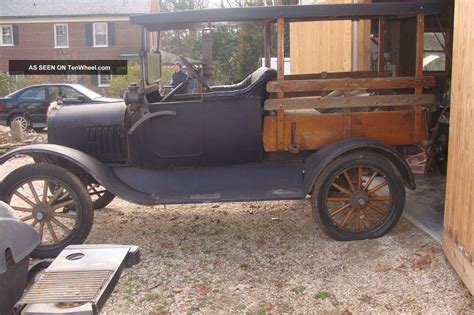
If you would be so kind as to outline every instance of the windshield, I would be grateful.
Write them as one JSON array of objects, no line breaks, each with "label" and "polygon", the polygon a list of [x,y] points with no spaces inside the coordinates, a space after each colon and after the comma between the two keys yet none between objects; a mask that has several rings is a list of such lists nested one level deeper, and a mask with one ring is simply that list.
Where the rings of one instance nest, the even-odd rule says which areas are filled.
[{"label": "windshield", "polygon": [[81,85],[72,85],[72,87],[76,89],[79,92],[91,99],[93,99],[97,98],[102,97],[101,95]]}]

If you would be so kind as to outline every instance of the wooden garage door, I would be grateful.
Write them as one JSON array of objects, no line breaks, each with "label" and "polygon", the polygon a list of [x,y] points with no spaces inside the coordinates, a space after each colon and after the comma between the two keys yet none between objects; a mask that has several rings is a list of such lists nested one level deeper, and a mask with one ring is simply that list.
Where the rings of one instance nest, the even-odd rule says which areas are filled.
[{"label": "wooden garage door", "polygon": [[452,86],[452,91],[448,170],[445,213],[445,227],[443,239],[443,248],[448,259],[471,292],[474,293],[474,151],[474,47],[474,0],[456,0],[455,5],[454,40]]}]

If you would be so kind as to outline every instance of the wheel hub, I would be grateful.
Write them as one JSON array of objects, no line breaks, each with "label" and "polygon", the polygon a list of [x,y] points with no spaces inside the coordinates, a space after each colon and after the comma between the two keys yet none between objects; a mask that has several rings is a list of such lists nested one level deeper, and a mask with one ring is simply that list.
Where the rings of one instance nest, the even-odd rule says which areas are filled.
[{"label": "wheel hub", "polygon": [[39,204],[34,207],[32,212],[33,218],[34,218],[38,221],[47,221],[51,218],[53,211],[51,207],[49,205],[45,204]]},{"label": "wheel hub", "polygon": [[366,207],[368,203],[369,199],[368,193],[366,191],[362,191],[358,190],[358,191],[353,192],[350,199],[350,205],[354,208],[358,209]]}]

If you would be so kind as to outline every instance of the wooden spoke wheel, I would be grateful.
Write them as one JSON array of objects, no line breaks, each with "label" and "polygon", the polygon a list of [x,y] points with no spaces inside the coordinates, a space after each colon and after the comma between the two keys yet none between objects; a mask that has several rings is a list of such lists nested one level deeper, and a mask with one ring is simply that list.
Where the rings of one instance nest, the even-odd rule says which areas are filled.
[{"label": "wooden spoke wheel", "polygon": [[99,184],[95,183],[91,183],[87,185],[87,189],[91,197],[94,210],[95,209],[100,209],[104,208],[114,200],[115,196],[115,195],[110,192],[103,187]]},{"label": "wooden spoke wheel", "polygon": [[363,152],[348,155],[337,159],[328,166],[315,185],[313,193],[313,214],[322,224],[328,234],[338,240],[353,240],[374,238],[384,235],[396,224],[403,210],[405,198],[405,192],[403,182],[391,163],[387,159],[380,155],[368,152]]},{"label": "wooden spoke wheel", "polygon": [[77,177],[63,168],[53,165],[40,163],[23,166],[10,173],[3,181],[6,191],[2,193],[4,201],[10,205],[19,219],[31,225],[39,234],[41,243],[31,255],[36,258],[43,258],[56,256],[67,246],[71,244],[81,244],[89,234],[93,220],[93,212],[91,199],[85,188]]}]

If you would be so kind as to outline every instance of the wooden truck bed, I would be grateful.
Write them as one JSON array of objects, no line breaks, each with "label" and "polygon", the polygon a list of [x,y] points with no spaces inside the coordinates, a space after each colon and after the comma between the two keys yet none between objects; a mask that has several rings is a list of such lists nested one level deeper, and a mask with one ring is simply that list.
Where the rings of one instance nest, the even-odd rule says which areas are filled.
[{"label": "wooden truck bed", "polygon": [[[271,96],[265,103],[265,110],[271,113],[264,118],[264,147],[267,152],[313,150],[342,139],[353,137],[367,137],[379,140],[390,145],[404,145],[417,144],[427,137],[426,124],[423,114],[423,108],[434,105],[436,97],[432,94],[421,94],[423,88],[432,88],[435,84],[434,77],[374,77],[370,72],[350,73],[294,75],[285,80],[270,81],[267,85],[267,90]],[[332,91],[340,91],[341,96],[332,97],[327,94]],[[355,96],[351,91],[364,90],[364,96]],[[329,109],[340,109],[335,113],[323,113]]]}]

